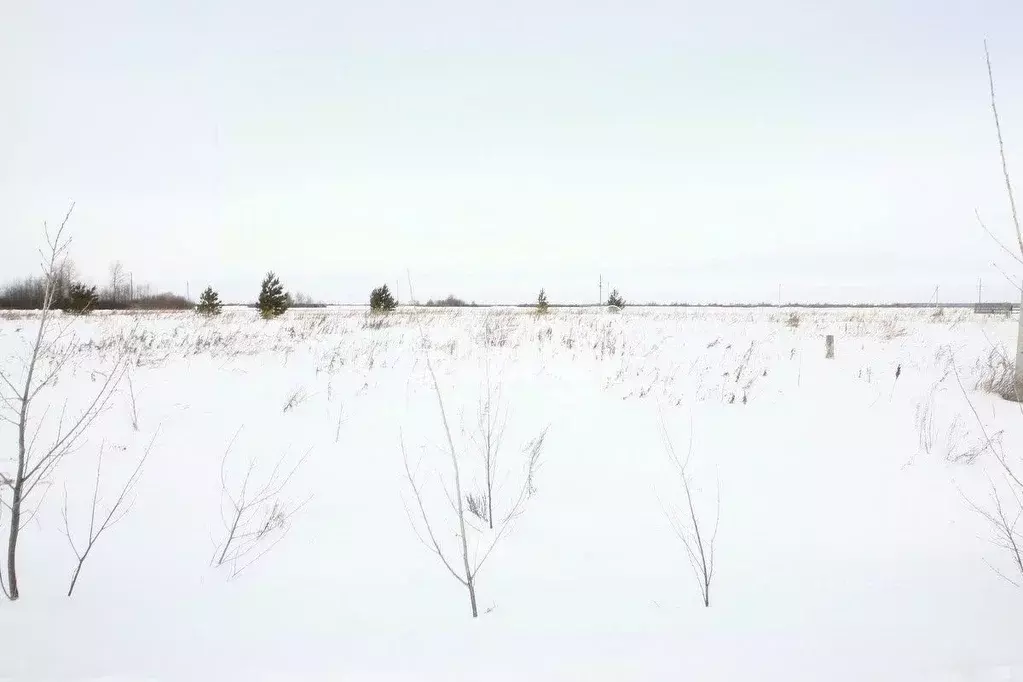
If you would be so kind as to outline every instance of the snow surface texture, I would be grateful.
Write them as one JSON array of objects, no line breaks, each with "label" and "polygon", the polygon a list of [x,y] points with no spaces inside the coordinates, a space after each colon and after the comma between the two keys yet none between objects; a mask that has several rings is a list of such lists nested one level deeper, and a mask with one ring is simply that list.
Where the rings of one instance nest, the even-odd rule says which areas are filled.
[{"label": "snow surface texture", "polygon": [[[267,323],[250,310],[231,310],[211,321],[189,314],[95,314],[72,323],[81,350],[39,405],[81,404],[124,343],[132,349],[131,381],[137,404],[137,432],[125,383],[81,447],[58,468],[38,514],[21,534],[20,601],[0,603],[0,680],[210,680],[1023,680],[1023,594],[984,562],[1011,575],[1012,566],[966,498],[983,502],[995,465],[949,363],[954,363],[984,425],[1013,457],[1023,450],[1023,415],[1017,405],[977,390],[998,348],[1014,348],[1015,321],[963,311],[845,310],[791,311],[629,308],[622,312],[560,309],[540,318],[524,310],[421,311],[420,318],[459,448],[466,492],[478,491],[479,467],[468,440],[488,368],[507,411],[500,483],[515,487],[525,443],[550,426],[531,498],[478,576],[480,619],[471,619],[466,591],[415,535],[399,438],[418,472],[440,544],[459,561],[450,504],[450,460],[415,318],[404,311],[380,318],[359,310],[294,311]],[[216,545],[223,538],[221,464],[227,445],[237,433],[226,473],[237,481],[251,458],[264,476],[280,458],[312,453],[288,484],[285,497],[302,506],[282,542],[232,580],[229,566],[210,566]],[[698,507],[711,523],[715,491],[720,489],[720,522],[710,608],[704,608],[697,583],[664,511],[680,502],[680,486],[661,441],[661,418],[677,450],[687,451],[692,433],[691,473]],[[73,524],[85,534],[97,453],[105,442],[103,496],[113,496],[159,428],[129,515],[98,540],[71,599],[64,596],[76,559],[61,530],[64,487]],[[10,313],[0,320],[0,364],[17,377],[36,317]],[[17,433],[0,422],[0,469],[8,468]],[[836,335],[836,359],[824,359],[824,334]]]}]

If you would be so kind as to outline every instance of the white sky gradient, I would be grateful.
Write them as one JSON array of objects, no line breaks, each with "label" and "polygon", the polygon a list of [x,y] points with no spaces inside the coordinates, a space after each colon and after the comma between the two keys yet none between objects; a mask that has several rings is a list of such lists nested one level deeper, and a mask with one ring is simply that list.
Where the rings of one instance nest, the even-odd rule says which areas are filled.
[{"label": "white sky gradient", "polygon": [[287,287],[327,301],[364,302],[376,284],[401,281],[399,296],[407,299],[405,272],[410,269],[420,300],[452,293],[478,301],[525,302],[545,286],[552,301],[595,301],[600,273],[632,301],[776,301],[780,284],[783,300],[930,300],[976,300],[979,277],[990,300],[1018,296],[991,262],[1016,276],[1022,273],[975,224],[974,209],[1009,243],[1013,243],[988,99],[982,39],[991,43],[1010,160],[1023,189],[1023,5],[1015,0],[781,0],[584,2],[580,0],[294,1],[61,2],[0,0],[0,280],[31,273],[44,219],[54,223],[74,199],[74,258],[87,279],[102,285],[113,259],[158,288],[196,293],[209,282],[229,301],[252,300],[265,270],[276,269]]}]

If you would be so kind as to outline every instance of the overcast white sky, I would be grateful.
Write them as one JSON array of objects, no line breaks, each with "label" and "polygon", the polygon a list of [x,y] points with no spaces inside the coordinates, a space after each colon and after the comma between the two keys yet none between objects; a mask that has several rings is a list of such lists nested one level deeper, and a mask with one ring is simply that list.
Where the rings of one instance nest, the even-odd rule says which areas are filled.
[{"label": "overcast white sky", "polygon": [[372,285],[400,280],[403,299],[407,267],[422,299],[453,293],[481,301],[527,301],[544,285],[553,301],[595,300],[601,272],[631,301],[776,301],[780,284],[784,300],[928,300],[939,285],[941,300],[975,300],[980,276],[989,298],[1016,297],[992,262],[1020,275],[974,222],[975,207],[1006,240],[1012,240],[988,102],[982,40],[990,39],[1007,142],[1023,190],[1023,4],[1017,0],[725,0],[721,1],[445,0],[304,1],[214,0],[64,2],[0,0],[0,280],[31,272],[43,220],[56,221],[74,199],[74,258],[88,279],[101,284],[113,259],[160,288],[196,291],[210,282],[229,300],[254,299],[262,273],[273,268],[290,288],[330,301],[364,301]]}]

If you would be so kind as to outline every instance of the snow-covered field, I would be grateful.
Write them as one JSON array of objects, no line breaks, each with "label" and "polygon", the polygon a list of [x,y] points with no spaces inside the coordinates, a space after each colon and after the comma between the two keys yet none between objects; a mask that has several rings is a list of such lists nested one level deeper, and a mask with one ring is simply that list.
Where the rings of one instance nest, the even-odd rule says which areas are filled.
[{"label": "snow-covered field", "polygon": [[[539,318],[525,310],[433,310],[374,318],[362,310],[293,311],[266,323],[249,310],[230,310],[210,321],[191,314],[95,314],[71,323],[78,349],[56,384],[37,399],[37,417],[50,405],[41,438],[47,438],[66,399],[71,412],[92,395],[122,350],[131,352],[130,374],[80,446],[50,476],[38,511],[22,531],[19,601],[0,603],[0,680],[213,680],[1007,680],[1023,678],[1023,592],[996,574],[1015,575],[1007,552],[993,544],[989,525],[966,501],[987,502],[988,475],[997,482],[998,468],[984,447],[984,429],[1013,456],[1023,451],[1023,415],[1017,405],[976,389],[998,348],[1014,349],[1015,322],[965,311],[850,310],[791,311],[629,308],[618,314],[602,310],[557,310]],[[480,462],[470,437],[486,394],[501,408],[503,433],[495,496],[503,504],[521,491],[529,441],[549,429],[524,507],[478,573],[479,619],[471,618],[467,593],[427,545],[402,454],[402,441],[439,545],[459,564],[450,458],[426,353],[437,375],[468,493],[480,491]],[[294,513],[286,536],[255,563],[210,565],[224,536],[222,478],[236,494],[252,460],[251,491],[283,457],[286,471],[309,453],[277,498]],[[707,529],[720,513],[709,608],[705,608],[685,551],[666,516],[684,503],[679,478],[666,453],[661,424],[679,453],[689,452],[695,506]],[[129,514],[97,540],[71,600],[64,595],[77,560],[63,532],[64,491],[73,538],[87,536],[98,452],[104,448],[100,509],[111,502],[155,435]],[[0,317],[0,367],[17,378],[36,319],[31,313]],[[0,420],[0,472],[16,451],[17,430]],[[491,532],[468,530],[471,552],[485,552]],[[824,334],[836,335],[836,359],[824,358]]]}]

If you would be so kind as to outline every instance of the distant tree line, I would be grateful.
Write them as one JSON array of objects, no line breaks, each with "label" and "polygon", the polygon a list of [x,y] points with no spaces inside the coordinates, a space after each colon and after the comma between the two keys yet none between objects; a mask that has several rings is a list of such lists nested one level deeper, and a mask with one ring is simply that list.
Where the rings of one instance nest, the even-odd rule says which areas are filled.
[{"label": "distant tree line", "polygon": [[477,307],[477,303],[473,300],[470,304],[452,294],[443,299],[433,300],[435,299],[429,299],[424,305],[428,307]]},{"label": "distant tree line", "polygon": [[[125,272],[124,266],[118,261],[111,265],[109,284],[102,289],[87,285],[78,278],[74,263],[68,259],[55,270],[55,306],[72,312],[90,310],[183,310],[192,308],[194,304],[185,297],[169,292],[154,293],[148,285],[134,286],[133,278]],[[11,282],[0,288],[0,309],[38,310],[43,307],[46,285],[44,276],[34,276]]]},{"label": "distant tree line", "polygon": [[[136,285],[132,276],[119,261],[110,266],[108,284],[102,288],[88,285],[78,279],[74,264],[69,259],[56,270],[55,299],[54,307],[73,313],[86,313],[96,310],[192,310],[204,316],[218,315],[224,304],[216,290],[207,285],[197,304],[185,296],[169,292],[153,293],[148,285]],[[257,309],[263,318],[272,319],[292,308],[321,308],[326,306],[304,293],[286,291],[279,278],[271,270],[262,281],[257,299],[248,306]],[[0,289],[0,309],[18,309],[29,310],[42,308],[46,289],[46,280],[40,276],[13,281]],[[385,284],[372,290],[369,303],[372,312],[386,312],[394,310],[400,304]],[[412,300],[412,306],[423,305],[427,307],[481,307],[475,300],[470,302],[450,293],[446,298],[428,300],[424,305]],[[555,305],[549,302],[545,289],[541,289],[535,303],[518,305],[533,308],[541,315]],[[625,308],[625,301],[617,290],[613,290],[604,305],[618,309]]]}]

